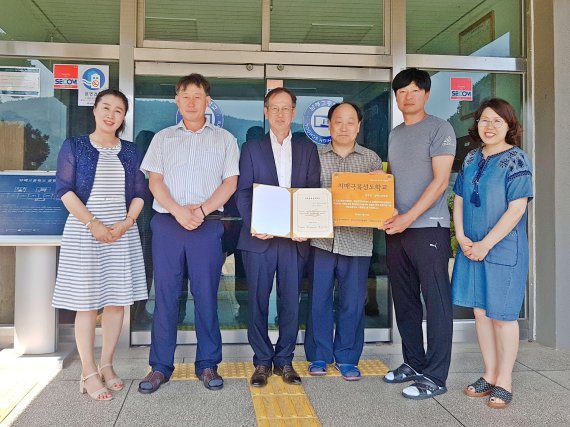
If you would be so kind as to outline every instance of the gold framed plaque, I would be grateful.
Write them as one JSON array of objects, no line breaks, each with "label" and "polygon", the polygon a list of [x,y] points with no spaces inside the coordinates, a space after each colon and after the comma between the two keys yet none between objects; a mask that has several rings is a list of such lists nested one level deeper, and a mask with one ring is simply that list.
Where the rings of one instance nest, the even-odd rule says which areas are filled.
[{"label": "gold framed plaque", "polygon": [[332,175],[333,222],[335,226],[368,227],[381,227],[386,220],[392,217],[395,209],[394,196],[394,178],[392,174],[353,173],[337,172]]}]

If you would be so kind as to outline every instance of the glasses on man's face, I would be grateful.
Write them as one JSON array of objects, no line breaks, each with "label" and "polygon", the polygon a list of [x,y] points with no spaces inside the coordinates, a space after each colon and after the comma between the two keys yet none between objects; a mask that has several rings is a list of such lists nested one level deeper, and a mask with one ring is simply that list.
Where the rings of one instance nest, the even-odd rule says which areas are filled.
[{"label": "glasses on man's face", "polygon": [[501,119],[496,119],[492,120],[488,119],[479,119],[478,121],[477,119],[478,126],[481,127],[485,128],[491,125],[496,129],[498,129],[502,127],[505,123],[505,121]]},{"label": "glasses on man's face", "polygon": [[295,107],[285,106],[281,107],[275,106],[270,106],[269,105],[268,110],[271,114],[280,114],[278,113],[288,114],[292,112],[294,108]]}]

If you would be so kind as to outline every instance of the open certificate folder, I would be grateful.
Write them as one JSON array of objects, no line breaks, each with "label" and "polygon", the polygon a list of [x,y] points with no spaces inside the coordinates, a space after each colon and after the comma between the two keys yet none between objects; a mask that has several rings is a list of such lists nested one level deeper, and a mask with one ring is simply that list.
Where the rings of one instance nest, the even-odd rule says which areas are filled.
[{"label": "open certificate folder", "polygon": [[316,188],[288,188],[259,184],[253,184],[253,195],[251,232],[291,238],[295,237],[306,238],[332,238],[334,234],[332,215],[332,195],[330,189]]}]

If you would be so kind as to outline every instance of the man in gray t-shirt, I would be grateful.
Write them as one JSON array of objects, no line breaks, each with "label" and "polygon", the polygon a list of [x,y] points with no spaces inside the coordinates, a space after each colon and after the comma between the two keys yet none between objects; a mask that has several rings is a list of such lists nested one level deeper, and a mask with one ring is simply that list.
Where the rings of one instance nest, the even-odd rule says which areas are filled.
[{"label": "man in gray t-shirt", "polygon": [[[403,112],[404,122],[392,130],[389,141],[388,160],[395,179],[395,200],[398,214],[386,222],[383,228],[387,235],[387,262],[397,324],[402,340],[404,363],[386,375],[384,380],[389,383],[401,383],[413,380],[413,384],[402,391],[404,397],[417,400],[429,398],[447,392],[445,385],[450,365],[453,319],[448,265],[450,254],[450,218],[446,200],[446,193],[456,148],[456,138],[450,123],[425,113],[425,104],[429,96],[431,82],[428,72],[412,68],[400,72],[394,79],[392,84],[398,107]],[[422,328],[423,310],[421,296],[426,303],[428,348],[424,350]]]},{"label": "man in gray t-shirt", "polygon": [[[389,138],[389,160],[392,172],[398,181],[395,188],[396,207],[400,215],[409,212],[414,206],[434,179],[432,159],[439,156],[454,157],[456,148],[456,138],[453,128],[448,122],[431,115],[426,115],[420,122],[408,125],[404,122],[393,129]],[[407,228],[441,227],[450,228],[450,219],[445,190],[440,195],[433,204],[422,213]],[[449,159],[442,159],[447,163]],[[445,183],[447,188],[447,179]]]}]

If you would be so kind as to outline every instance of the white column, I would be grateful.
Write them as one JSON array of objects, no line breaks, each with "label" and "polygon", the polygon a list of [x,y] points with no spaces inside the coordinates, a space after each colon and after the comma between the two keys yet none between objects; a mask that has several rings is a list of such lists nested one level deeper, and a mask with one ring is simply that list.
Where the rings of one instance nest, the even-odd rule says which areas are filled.
[{"label": "white column", "polygon": [[14,348],[17,353],[24,354],[41,354],[54,353],[56,349],[56,311],[51,305],[52,296],[55,284],[56,272],[56,246],[17,246],[16,251],[15,294],[14,335]]}]

